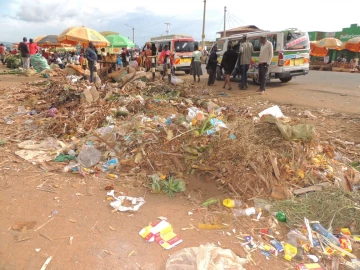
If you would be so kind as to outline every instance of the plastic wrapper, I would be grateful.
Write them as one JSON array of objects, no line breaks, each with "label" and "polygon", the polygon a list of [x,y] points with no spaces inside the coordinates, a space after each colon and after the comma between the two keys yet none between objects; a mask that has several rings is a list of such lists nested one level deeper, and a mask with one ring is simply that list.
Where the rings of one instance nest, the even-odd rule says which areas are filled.
[{"label": "plastic wrapper", "polygon": [[166,264],[166,270],[204,270],[202,269],[213,270],[227,269],[238,270],[244,270],[243,265],[248,261],[239,257],[233,252],[229,249],[223,249],[212,244],[208,244],[197,247],[186,248],[179,251],[172,255],[168,260]]}]

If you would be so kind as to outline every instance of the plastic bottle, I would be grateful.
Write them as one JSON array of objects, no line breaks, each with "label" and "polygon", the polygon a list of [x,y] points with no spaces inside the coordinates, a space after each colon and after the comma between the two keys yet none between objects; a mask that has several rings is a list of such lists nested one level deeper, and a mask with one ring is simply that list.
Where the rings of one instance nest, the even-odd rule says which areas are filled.
[{"label": "plastic bottle", "polygon": [[266,200],[258,198],[254,198],[254,205],[258,210],[259,208],[264,212],[270,212],[271,206],[270,202]]},{"label": "plastic bottle", "polygon": [[254,215],[262,211],[260,210],[262,209],[257,209],[254,207],[248,207],[250,208],[242,209],[234,209],[233,213],[234,215],[234,217],[245,216],[249,216]]},{"label": "plastic bottle", "polygon": [[242,202],[241,200],[225,199],[223,201],[223,205],[229,208],[238,208],[242,206]]},{"label": "plastic bottle", "polygon": [[297,253],[297,248],[293,246],[290,244],[286,243],[284,246],[284,258],[289,261],[291,261],[293,257],[295,257]]},{"label": "plastic bottle", "polygon": [[306,242],[308,241],[307,239],[300,231],[296,230],[291,230],[288,234],[287,233],[288,243],[295,247],[299,247],[302,243],[302,242]]},{"label": "plastic bottle", "polygon": [[311,226],[313,230],[317,232],[325,237],[332,243],[338,246],[340,246],[340,244],[339,239],[334,236],[333,234],[328,231],[319,223],[313,223]]},{"label": "plastic bottle", "polygon": [[275,216],[278,221],[282,222],[286,222],[286,214],[280,211],[276,213]]}]

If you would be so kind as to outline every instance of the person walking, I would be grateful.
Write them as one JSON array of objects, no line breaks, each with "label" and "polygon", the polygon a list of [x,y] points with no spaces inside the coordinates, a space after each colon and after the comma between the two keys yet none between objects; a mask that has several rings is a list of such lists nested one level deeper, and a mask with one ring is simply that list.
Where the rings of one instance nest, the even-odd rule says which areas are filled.
[{"label": "person walking", "polygon": [[95,82],[96,82],[96,75],[94,77],[94,72],[96,73],[96,71],[97,67],[96,67],[98,59],[97,56],[97,52],[93,42],[89,42],[89,46],[87,48],[85,52],[85,56],[88,61],[88,65],[90,72],[90,83]]},{"label": "person walking", "polygon": [[220,68],[224,68],[225,76],[225,80],[223,88],[225,89],[227,84],[229,86],[228,90],[232,90],[231,84],[230,81],[230,76],[232,72],[234,69],[238,56],[238,55],[233,49],[232,44],[229,44],[226,52],[224,53]]},{"label": "person walking", "polygon": [[260,92],[260,94],[265,94],[266,76],[267,78],[268,69],[271,64],[273,56],[273,46],[271,42],[267,40],[266,35],[262,35],[260,38],[261,48],[260,47],[259,64],[259,73],[260,89],[256,92]]},{"label": "person walking", "polygon": [[243,90],[247,89],[247,74],[251,61],[252,54],[254,53],[253,45],[248,40],[246,35],[244,35],[240,48],[239,58],[240,70],[241,80],[240,89]]},{"label": "person walking", "polygon": [[200,76],[203,75],[201,65],[201,58],[202,54],[197,44],[194,47],[194,51],[192,55],[191,68],[191,74],[193,75],[194,81],[195,83],[196,79],[196,75],[198,78],[198,82],[200,82]]},{"label": "person walking", "polygon": [[20,51],[23,63],[23,69],[26,70],[30,68],[30,53],[29,48],[27,43],[27,39],[25,36],[23,39],[23,42],[20,42],[18,46],[19,51]]},{"label": "person walking", "polygon": [[5,56],[6,52],[4,44],[1,43],[0,46],[0,61],[1,61],[4,66],[5,64]]},{"label": "person walking", "polygon": [[217,60],[217,45],[214,45],[211,51],[206,67],[207,71],[209,75],[208,80],[208,86],[213,86],[215,82],[216,76],[216,70],[218,61]]}]

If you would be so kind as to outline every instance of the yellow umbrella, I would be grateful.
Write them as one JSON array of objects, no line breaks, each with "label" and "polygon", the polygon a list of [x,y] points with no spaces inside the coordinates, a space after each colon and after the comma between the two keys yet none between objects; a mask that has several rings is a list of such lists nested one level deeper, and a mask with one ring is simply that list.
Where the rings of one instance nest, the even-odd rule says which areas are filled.
[{"label": "yellow umbrella", "polygon": [[101,34],[94,30],[83,26],[78,26],[80,27],[71,27],[62,32],[57,38],[59,42],[74,45],[76,45],[80,43],[82,46],[88,46],[89,42],[93,42],[96,47],[105,47],[110,45],[110,44]]},{"label": "yellow umbrella", "polygon": [[310,55],[318,57],[323,57],[327,55],[328,54],[328,50],[327,48],[317,47],[316,45],[316,41],[311,41],[310,46]]},{"label": "yellow umbrella", "polygon": [[110,35],[119,35],[119,33],[111,31],[104,31],[99,33],[104,36],[104,37]]},{"label": "yellow umbrella", "polygon": [[318,47],[330,49],[336,49],[340,48],[343,44],[342,43],[339,39],[333,38],[325,38],[318,41],[317,40],[316,46]]},{"label": "yellow umbrella", "polygon": [[346,49],[354,52],[360,52],[360,37],[356,37],[351,39],[346,42],[345,47]]}]

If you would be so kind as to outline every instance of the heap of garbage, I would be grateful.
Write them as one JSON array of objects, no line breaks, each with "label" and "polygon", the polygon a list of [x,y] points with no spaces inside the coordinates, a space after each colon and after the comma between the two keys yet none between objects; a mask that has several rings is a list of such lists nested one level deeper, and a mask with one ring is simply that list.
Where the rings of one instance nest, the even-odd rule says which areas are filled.
[{"label": "heap of garbage", "polygon": [[[71,156],[64,166],[65,171],[78,172],[85,175],[101,171],[108,161],[116,158],[118,162],[111,174],[117,174],[127,172],[158,172],[162,175],[174,175],[183,176],[196,174],[209,181],[216,181],[220,187],[238,195],[249,197],[260,194],[269,195],[277,199],[288,199],[295,195],[308,192],[305,188],[320,190],[327,186],[336,186],[350,191],[358,188],[359,176],[358,171],[351,166],[329,141],[321,141],[314,127],[286,117],[279,107],[275,106],[263,111],[254,112],[229,106],[216,99],[201,98],[193,94],[194,87],[175,79],[176,85],[161,81],[153,81],[150,73],[127,68],[111,75],[112,81],[104,84],[90,85],[81,76],[73,75],[53,80],[42,80],[28,83],[20,90],[12,94],[13,102],[19,106],[18,112],[5,118],[6,123],[24,125],[25,131],[18,135],[13,135],[16,140],[30,140],[33,146],[44,143],[46,138],[51,137],[51,144],[46,146],[50,153],[41,161],[52,162],[60,155]],[[37,163],[37,158],[30,158],[28,153],[24,158]],[[18,148],[24,149],[21,143]]]}]

